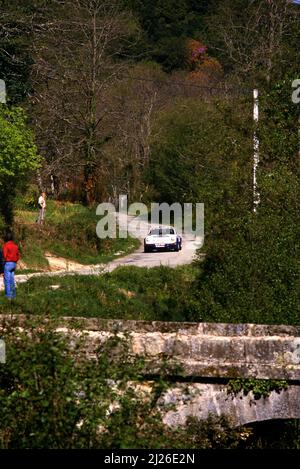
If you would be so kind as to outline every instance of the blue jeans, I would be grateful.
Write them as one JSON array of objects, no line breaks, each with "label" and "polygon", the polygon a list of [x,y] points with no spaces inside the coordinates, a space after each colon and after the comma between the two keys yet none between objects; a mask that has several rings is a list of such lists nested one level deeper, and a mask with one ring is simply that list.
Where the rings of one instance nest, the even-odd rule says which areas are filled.
[{"label": "blue jeans", "polygon": [[16,268],[16,263],[14,262],[5,262],[4,269],[4,276],[5,294],[7,298],[15,298],[16,296],[16,289],[15,284],[14,275]]}]

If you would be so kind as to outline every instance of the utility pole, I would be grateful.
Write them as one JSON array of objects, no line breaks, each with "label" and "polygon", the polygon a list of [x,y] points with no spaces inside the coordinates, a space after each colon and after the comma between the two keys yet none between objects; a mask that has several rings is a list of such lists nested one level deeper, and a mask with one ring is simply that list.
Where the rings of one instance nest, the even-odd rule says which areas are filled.
[{"label": "utility pole", "polygon": [[300,166],[300,114],[298,117],[298,166]]},{"label": "utility pole", "polygon": [[1,79],[0,80],[0,103],[6,104],[6,88],[5,81]]},{"label": "utility pole", "polygon": [[257,126],[259,119],[259,111],[258,90],[254,88],[253,93],[253,117],[254,123],[253,146],[254,151],[253,168],[253,209],[255,214],[257,212],[257,208],[260,202],[260,194],[258,190],[257,183],[257,172],[259,161],[259,141],[257,133]]}]

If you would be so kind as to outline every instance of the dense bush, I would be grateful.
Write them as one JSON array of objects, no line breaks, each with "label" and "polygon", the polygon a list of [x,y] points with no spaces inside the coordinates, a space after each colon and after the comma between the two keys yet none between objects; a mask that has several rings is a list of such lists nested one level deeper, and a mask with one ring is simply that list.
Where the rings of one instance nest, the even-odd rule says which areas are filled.
[{"label": "dense bush", "polygon": [[19,195],[19,199],[23,200],[22,201],[22,205],[26,208],[32,209],[36,209],[37,211],[37,206],[38,200],[40,193],[39,187],[35,184],[30,184],[27,188],[23,195]]},{"label": "dense bush", "polygon": [[128,364],[128,353],[125,343],[114,337],[99,349],[96,360],[88,361],[82,352],[83,339],[80,335],[70,343],[63,334],[56,331],[54,323],[39,321],[26,322],[25,329],[18,329],[18,323],[5,324],[1,334],[6,343],[8,361],[0,366],[0,448],[111,448],[192,448],[235,447],[242,438],[238,430],[231,429],[227,419],[210,418],[208,422],[198,423],[192,420],[186,428],[172,430],[163,425],[157,402],[165,387],[163,379],[153,382],[152,392],[140,395],[129,383],[142,381],[140,362]]},{"label": "dense bush", "polygon": [[141,393],[127,383],[145,384],[141,371],[142,361],[131,362],[125,342],[114,336],[107,343],[100,346],[95,359],[89,361],[83,352],[84,336],[80,333],[70,342],[69,338],[56,330],[58,324],[48,320],[39,319],[34,321],[2,323],[2,339],[6,341],[7,358],[6,363],[0,365],[0,449],[28,449],[33,448],[56,449],[86,448],[121,449],[131,448],[160,449],[172,449],[269,448],[299,448],[299,423],[290,421],[255,424],[246,427],[232,428],[228,418],[210,416],[205,422],[190,418],[185,427],[170,428],[163,425],[158,403],[161,395],[169,384],[166,380],[163,367],[160,379],[152,380],[152,391]]},{"label": "dense bush", "polygon": [[152,157],[149,174],[160,201],[175,202],[205,202],[205,243],[200,253],[198,265],[198,279],[189,291],[189,302],[183,304],[182,313],[186,319],[198,321],[276,323],[300,324],[300,297],[299,288],[300,278],[299,225],[299,144],[297,134],[297,111],[290,98],[291,81],[285,80],[261,98],[261,120],[257,131],[260,137],[260,162],[258,176],[258,183],[261,201],[256,214],[253,213],[253,189],[252,172],[253,168],[252,143],[253,129],[248,111],[251,107],[248,102],[236,98],[230,103],[215,101],[214,105],[182,102],[160,115],[160,127],[152,144]]},{"label": "dense bush", "polygon": [[0,135],[1,139],[0,154],[0,212],[6,224],[11,226],[13,219],[13,206],[17,187],[23,186],[30,173],[38,168],[42,159],[38,156],[32,132],[27,125],[27,119],[24,111],[20,108],[9,108],[1,104],[0,111]]},{"label": "dense bush", "polygon": [[[205,247],[206,254],[196,286],[197,309],[194,313],[194,319],[199,320],[210,317],[212,321],[300,324],[300,238],[299,163],[297,133],[297,112],[289,96],[291,83],[287,80],[277,86],[262,100],[262,115],[259,131],[261,139],[261,158],[258,176],[258,182],[261,200],[256,213],[251,210],[237,210],[233,208],[224,212],[225,203],[219,208],[215,207],[212,222],[206,232]],[[236,207],[241,196],[235,193]]]},{"label": "dense bush", "polygon": [[280,174],[273,173],[272,179],[267,176],[261,204],[257,214],[253,214],[243,219],[232,218],[219,232],[213,232],[208,243],[209,248],[205,259],[201,266],[201,270],[196,287],[197,309],[194,316],[194,320],[202,320],[210,316],[210,321],[300,324],[299,271],[299,221],[297,195],[300,188],[296,176],[283,170]]}]

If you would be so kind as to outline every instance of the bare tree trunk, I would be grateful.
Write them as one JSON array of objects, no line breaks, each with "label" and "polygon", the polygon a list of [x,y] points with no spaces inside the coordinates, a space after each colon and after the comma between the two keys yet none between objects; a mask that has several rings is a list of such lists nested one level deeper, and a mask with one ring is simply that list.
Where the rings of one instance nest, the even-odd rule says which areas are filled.
[{"label": "bare tree trunk", "polygon": [[[59,3],[62,13],[49,31],[45,33],[45,45],[36,51],[37,74],[40,78],[39,85],[41,90],[40,99],[40,114],[36,120],[41,126],[41,117],[46,121],[41,127],[41,132],[47,126],[51,140],[57,146],[51,150],[59,164],[52,164],[50,174],[56,175],[55,170],[59,171],[59,175],[63,181],[75,179],[82,181],[82,197],[86,204],[94,203],[97,186],[97,171],[106,164],[103,149],[111,134],[111,100],[110,95],[113,85],[125,63],[117,58],[125,44],[129,34],[128,15],[121,12],[116,0],[67,0]],[[105,173],[104,167],[101,174]]]}]

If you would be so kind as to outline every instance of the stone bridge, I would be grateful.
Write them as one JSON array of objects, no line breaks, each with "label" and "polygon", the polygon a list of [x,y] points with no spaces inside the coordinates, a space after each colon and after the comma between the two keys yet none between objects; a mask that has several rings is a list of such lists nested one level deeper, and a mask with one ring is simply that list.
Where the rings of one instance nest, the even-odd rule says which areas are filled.
[{"label": "stone bridge", "polygon": [[[88,355],[92,359],[99,344],[115,333],[128,340],[130,350],[136,356],[145,357],[145,380],[151,382],[151,377],[160,373],[162,363],[168,366],[165,370],[170,381],[170,385],[160,402],[167,407],[163,418],[167,425],[183,425],[189,415],[203,420],[211,414],[228,416],[235,427],[249,423],[273,419],[300,419],[300,327],[296,326],[272,325],[201,323],[128,321],[74,318],[64,318],[57,329],[72,335],[79,328],[86,333]],[[237,378],[250,378],[287,381],[288,387],[277,393],[274,389],[268,397],[254,398],[252,392],[246,395],[241,392],[235,396],[228,391],[228,381]]]}]

